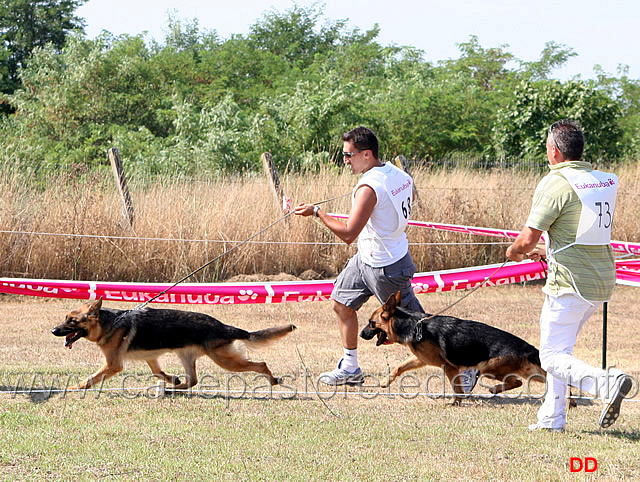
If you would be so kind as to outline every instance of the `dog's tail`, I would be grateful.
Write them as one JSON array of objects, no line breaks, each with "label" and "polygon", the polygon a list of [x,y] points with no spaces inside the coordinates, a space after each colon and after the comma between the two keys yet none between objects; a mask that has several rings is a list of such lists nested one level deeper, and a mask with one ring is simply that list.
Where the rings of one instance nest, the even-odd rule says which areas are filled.
[{"label": "dog's tail", "polygon": [[252,332],[249,333],[249,337],[244,341],[249,344],[256,345],[265,345],[277,339],[281,338],[295,330],[297,327],[291,324],[278,327],[269,328]]}]

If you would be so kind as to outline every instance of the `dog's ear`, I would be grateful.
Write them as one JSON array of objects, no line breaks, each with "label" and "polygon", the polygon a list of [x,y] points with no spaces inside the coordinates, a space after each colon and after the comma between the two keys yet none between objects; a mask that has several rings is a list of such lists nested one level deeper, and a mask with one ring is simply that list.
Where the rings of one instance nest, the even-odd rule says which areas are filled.
[{"label": "dog's ear", "polygon": [[390,295],[386,302],[383,306],[383,311],[388,318],[394,313],[396,308],[399,304],[401,297],[400,290],[396,293]]},{"label": "dog's ear", "polygon": [[396,306],[400,306],[401,304],[401,299],[402,299],[401,295],[401,291],[399,291],[395,294],[395,298]]},{"label": "dog's ear", "polygon": [[101,296],[96,302],[90,305],[89,311],[92,312],[99,312],[101,308],[103,298]]}]

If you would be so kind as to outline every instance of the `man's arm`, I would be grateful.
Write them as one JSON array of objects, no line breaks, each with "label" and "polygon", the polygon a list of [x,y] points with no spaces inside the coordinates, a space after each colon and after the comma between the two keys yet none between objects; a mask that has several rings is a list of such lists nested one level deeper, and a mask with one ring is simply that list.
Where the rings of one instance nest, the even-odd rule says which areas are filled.
[{"label": "man's arm", "polygon": [[[355,197],[348,219],[344,222],[332,217],[322,210],[318,210],[318,218],[337,236],[346,243],[350,244],[354,242],[370,218],[377,201],[375,191],[370,187],[366,185],[362,185],[356,190]],[[315,205],[302,203],[293,210],[296,215],[308,216],[312,215]]]},{"label": "man's arm", "polygon": [[538,261],[544,252],[544,249],[537,247],[542,233],[542,231],[525,226],[516,238],[514,242],[506,251],[506,255],[510,260],[520,262],[526,257]]}]

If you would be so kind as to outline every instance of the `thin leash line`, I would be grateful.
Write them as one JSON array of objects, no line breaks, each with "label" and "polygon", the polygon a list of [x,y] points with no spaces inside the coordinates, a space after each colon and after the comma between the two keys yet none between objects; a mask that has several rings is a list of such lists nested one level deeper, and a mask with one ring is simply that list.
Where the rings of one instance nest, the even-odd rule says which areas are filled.
[{"label": "thin leash line", "polygon": [[[315,384],[312,380],[312,385],[315,393],[317,397],[321,400],[323,404],[329,413],[336,418],[340,418],[329,406],[326,401],[318,390],[317,383],[319,383],[319,378]],[[305,374],[309,371],[306,364],[299,349],[299,347],[296,333],[293,332],[295,348],[297,353],[304,370],[305,370]],[[330,199],[333,200],[338,199],[344,197],[352,193],[346,193],[346,194]],[[318,203],[314,203],[314,205],[319,205],[329,200]],[[289,311],[290,323],[291,321],[291,314]]]},{"label": "thin leash line", "polygon": [[259,231],[243,241],[233,246],[224,252],[209,261],[187,275],[150,299],[134,308],[134,310],[140,310],[153,301],[166,293],[192,276],[198,273],[222,257],[247,243],[251,240],[285,219],[290,216],[294,212],[289,212],[268,226]]},{"label": "thin leash line", "polygon": [[[544,278],[547,278],[548,274],[547,265],[545,259],[541,257],[539,261],[537,262],[540,264],[544,274]],[[538,306],[538,304],[532,300],[527,296],[526,296],[520,292],[519,294],[520,298],[527,302],[530,306]],[[527,281],[523,282],[523,287],[527,286]]]},{"label": "thin leash line", "polygon": [[[320,396],[320,392],[319,392],[316,384],[312,380],[311,384],[317,397],[321,400],[328,412],[333,416],[337,418],[340,418],[329,406],[324,398]],[[305,362],[299,349],[297,336],[294,330],[293,334],[294,338],[294,342],[295,348],[303,368],[305,375],[309,372],[308,368]],[[291,313],[289,312],[290,324],[291,322]]]},{"label": "thin leash line", "polygon": [[389,363],[388,352],[386,349],[383,349],[384,357],[385,357],[385,361],[387,368],[387,376],[390,377],[391,373],[391,368]]},{"label": "thin leash line", "polygon": [[475,287],[469,291],[463,296],[454,302],[444,308],[438,312],[422,318],[417,321],[415,325],[416,337],[416,341],[421,341],[422,337],[422,322],[433,318],[443,313],[451,308],[472,294],[477,290],[485,285],[485,283],[491,279],[498,271],[504,267],[509,260],[507,258],[495,271],[488,276],[479,284]]},{"label": "thin leash line", "polygon": [[[201,271],[219,259],[247,243],[251,240],[292,215],[294,212],[290,211],[269,225],[243,241],[233,246],[195,270],[145,302],[135,307],[134,310],[140,310],[156,299],[165,294],[175,287],[183,282],[187,279]],[[344,197],[351,193],[347,193],[339,196],[315,203],[313,205],[319,205],[325,203]]]}]

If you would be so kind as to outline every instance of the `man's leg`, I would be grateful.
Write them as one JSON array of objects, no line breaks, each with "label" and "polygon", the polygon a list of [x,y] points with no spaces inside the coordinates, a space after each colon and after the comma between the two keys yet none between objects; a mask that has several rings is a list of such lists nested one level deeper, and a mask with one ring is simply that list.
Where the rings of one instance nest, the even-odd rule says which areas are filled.
[{"label": "man's leg", "polygon": [[564,396],[568,383],[595,396],[606,397],[614,396],[613,407],[605,408],[609,413],[605,420],[600,422],[602,426],[607,427],[617,418],[621,399],[628,393],[630,387],[627,378],[620,370],[612,369],[608,372],[602,369],[592,366],[573,356],[572,352],[579,332],[584,324],[602,303],[598,302],[588,302],[575,295],[563,295],[559,297],[546,297],[541,319],[540,357],[542,366],[547,372],[547,391],[543,405],[538,414],[539,426],[547,428],[562,428],[566,420],[566,404]]},{"label": "man's leg", "polygon": [[571,378],[572,363],[574,359],[571,355],[576,342],[578,333],[584,322],[595,311],[595,307],[573,302],[580,299],[569,294],[559,298],[546,296],[540,319],[540,356],[542,368],[547,372],[546,390],[545,399],[538,413],[538,424],[539,428],[562,429],[566,423],[566,399],[567,385]]},{"label": "man's leg", "polygon": [[334,300],[333,308],[338,317],[339,326],[343,348],[343,356],[334,370],[320,374],[319,380],[329,385],[342,385],[346,384],[353,385],[361,384],[364,379],[362,372],[358,365],[357,354],[358,320],[356,311]]},{"label": "man's leg", "polygon": [[358,329],[358,322],[357,311],[369,298],[372,294],[362,279],[361,275],[362,265],[359,255],[357,254],[348,261],[343,270],[336,279],[332,293],[334,311],[337,315],[343,350],[343,356],[338,363],[336,369],[321,374],[319,380],[330,385],[359,384],[363,382],[364,378],[357,359]]},{"label": "man's leg", "polygon": [[414,292],[412,286],[412,279],[417,269],[409,253],[407,253],[402,259],[391,265],[381,268],[376,268],[366,267],[362,270],[364,281],[369,289],[381,303],[385,303],[390,295],[395,295],[399,290],[401,293],[401,307],[406,308],[412,311],[425,312]]},{"label": "man's leg", "polygon": [[357,349],[358,341],[358,323],[357,312],[343,304],[336,301],[333,301],[333,309],[337,316],[343,347],[350,350]]}]

